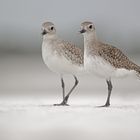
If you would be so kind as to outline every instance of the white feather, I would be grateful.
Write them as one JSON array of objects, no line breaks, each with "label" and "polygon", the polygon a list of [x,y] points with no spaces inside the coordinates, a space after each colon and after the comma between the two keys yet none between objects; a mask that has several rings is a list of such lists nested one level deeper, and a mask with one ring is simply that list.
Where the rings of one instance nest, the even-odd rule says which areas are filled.
[{"label": "white feather", "polygon": [[137,73],[133,70],[129,70],[122,68],[116,68],[114,67],[108,62],[102,58],[97,56],[89,56],[85,55],[84,59],[85,69],[87,72],[96,74],[96,75],[107,79],[113,77],[124,77],[130,75],[135,76],[136,74]]},{"label": "white feather", "polygon": [[52,46],[53,48],[52,44],[51,44],[48,42],[43,42],[42,47],[42,56],[45,63],[51,71],[61,74],[79,74],[83,71],[83,67],[75,64],[72,64],[71,61],[70,61],[66,58],[63,56],[58,55],[56,51],[52,50]]}]

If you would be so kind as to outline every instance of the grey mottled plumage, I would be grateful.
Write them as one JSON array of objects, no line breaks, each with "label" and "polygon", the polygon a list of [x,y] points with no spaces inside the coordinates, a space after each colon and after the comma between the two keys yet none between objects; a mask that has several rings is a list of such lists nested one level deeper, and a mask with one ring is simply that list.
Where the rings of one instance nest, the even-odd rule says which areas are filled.
[{"label": "grey mottled plumage", "polygon": [[129,60],[129,58],[125,55],[117,48],[111,45],[100,42],[97,38],[94,24],[91,22],[83,22],[81,25],[82,31],[81,29],[81,33],[84,35],[84,65],[87,71],[92,72],[96,74],[105,78],[106,78],[107,83],[108,87],[108,95],[107,100],[104,106],[106,107],[110,105],[110,97],[112,89],[112,85],[111,80],[112,77],[120,77],[129,75],[136,76],[140,77],[140,66],[136,65],[136,64]]},{"label": "grey mottled plumage", "polygon": [[128,70],[134,70],[138,73],[140,74],[140,67],[131,61],[130,61],[128,57],[121,52],[123,51],[121,51],[117,48],[113,46],[99,42],[98,46],[99,47],[98,54],[98,55],[102,57],[113,66],[116,68],[124,68]]},{"label": "grey mottled plumage", "polygon": [[[44,24],[43,22],[42,29],[43,40],[42,47],[42,56],[45,63],[48,67],[51,70],[59,74],[60,74],[61,78],[62,89],[63,93],[63,99],[62,103],[55,105],[67,105],[67,102],[70,95],[78,83],[78,81],[75,75],[79,74],[82,72],[83,68],[83,51],[79,48],[72,44],[60,39],[56,34],[56,30],[54,24],[51,22],[45,22]],[[70,90],[66,96],[65,95],[65,86],[63,78],[64,73],[65,74],[69,74],[73,75],[74,79],[75,79],[75,83],[71,90]]]},{"label": "grey mottled plumage", "polygon": [[74,64],[79,65],[83,65],[83,60],[84,60],[83,56],[84,56],[82,49],[81,49],[78,47],[77,47],[74,45],[68,42],[64,41],[62,41],[59,45],[58,43],[59,50],[57,51],[60,51],[60,54],[63,55],[70,61]]}]

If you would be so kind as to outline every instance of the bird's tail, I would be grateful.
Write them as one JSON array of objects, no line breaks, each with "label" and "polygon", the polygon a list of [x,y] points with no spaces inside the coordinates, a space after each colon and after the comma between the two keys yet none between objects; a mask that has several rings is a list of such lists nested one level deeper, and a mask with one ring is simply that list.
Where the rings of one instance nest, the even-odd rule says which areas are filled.
[{"label": "bird's tail", "polygon": [[140,80],[140,66],[139,66],[136,64],[132,62],[131,63],[131,70],[134,70],[136,73],[136,78],[137,76]]},{"label": "bird's tail", "polygon": [[140,66],[137,66],[135,70],[136,70],[136,74],[139,79],[140,79]]}]

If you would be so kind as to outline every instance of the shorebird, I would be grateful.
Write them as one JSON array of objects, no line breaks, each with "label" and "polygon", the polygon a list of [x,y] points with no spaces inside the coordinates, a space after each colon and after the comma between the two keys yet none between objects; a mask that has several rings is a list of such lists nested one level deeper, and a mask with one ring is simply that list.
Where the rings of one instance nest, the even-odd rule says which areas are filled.
[{"label": "shorebird", "polygon": [[[67,105],[68,99],[70,95],[75,88],[78,84],[78,80],[76,76],[75,75],[79,74],[83,69],[83,55],[84,55],[82,50],[74,45],[70,44],[70,43],[60,39],[57,35],[55,25],[51,22],[46,22],[42,24],[42,34],[43,38],[42,47],[42,57],[45,63],[51,71],[52,71],[59,74],[61,78],[62,89],[63,97],[63,101],[59,104],[53,104],[56,105]],[[65,84],[63,79],[63,75],[65,74],[69,74],[73,75],[74,79],[75,79],[75,83],[71,90],[69,91],[67,95],[65,95]]]},{"label": "shorebird", "polygon": [[112,86],[111,78],[114,77],[121,77],[131,75],[140,78],[140,66],[136,65],[136,64],[129,60],[129,58],[125,55],[117,48],[111,45],[100,42],[97,38],[94,24],[91,22],[87,22],[89,21],[81,23],[81,29],[80,33],[82,33],[84,37],[84,66],[87,72],[93,73],[101,77],[105,78],[108,86],[108,94],[106,102],[102,107],[106,107],[110,106],[110,100],[111,92],[113,87]]}]

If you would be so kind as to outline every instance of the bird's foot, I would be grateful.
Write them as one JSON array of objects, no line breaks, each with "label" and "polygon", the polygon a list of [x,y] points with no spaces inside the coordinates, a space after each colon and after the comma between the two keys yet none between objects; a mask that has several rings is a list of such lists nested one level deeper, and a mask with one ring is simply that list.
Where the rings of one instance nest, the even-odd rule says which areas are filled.
[{"label": "bird's foot", "polygon": [[70,105],[64,102],[63,102],[59,104],[54,104],[54,106],[68,106]]},{"label": "bird's foot", "polygon": [[97,107],[109,107],[110,105],[110,103],[106,103],[105,105],[99,106]]}]

